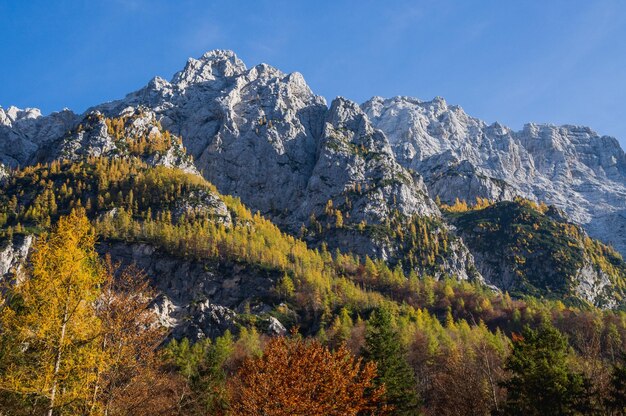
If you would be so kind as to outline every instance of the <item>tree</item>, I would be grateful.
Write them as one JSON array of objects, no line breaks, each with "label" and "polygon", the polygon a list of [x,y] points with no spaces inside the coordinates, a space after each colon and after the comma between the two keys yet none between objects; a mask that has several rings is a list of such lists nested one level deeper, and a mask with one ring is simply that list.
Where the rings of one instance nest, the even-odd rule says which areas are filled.
[{"label": "tree", "polygon": [[173,340],[166,348],[164,356],[168,363],[174,366],[185,379],[188,389],[182,401],[181,406],[185,414],[219,415],[224,414],[228,406],[228,395],[226,389],[226,383],[227,375],[226,366],[234,352],[234,345],[233,338],[230,332],[226,331],[224,335],[213,340],[203,339],[191,345],[187,338],[180,341]]},{"label": "tree", "polygon": [[132,267],[121,270],[109,260],[103,264],[95,251],[95,235],[83,211],[73,211],[69,216],[61,218],[49,236],[41,236],[34,247],[29,275],[15,286],[8,288],[5,305],[0,312],[0,408],[10,409],[10,414],[105,414],[109,415],[124,414],[142,415],[171,414],[178,400],[181,383],[176,376],[162,369],[157,350],[164,335],[157,323],[155,314],[148,308],[154,296],[145,275]]},{"label": "tree", "polygon": [[104,279],[100,296],[97,303],[97,314],[102,323],[102,331],[99,339],[100,353],[108,359],[108,367],[97,371],[93,392],[91,412],[100,410],[106,414],[117,414],[150,415],[162,413],[171,413],[178,400],[176,390],[180,388],[180,381],[174,380],[174,376],[162,368],[157,348],[164,340],[164,330],[158,323],[157,316],[149,306],[156,295],[145,273],[133,266],[121,269],[119,264],[114,264],[107,254],[104,264]]},{"label": "tree", "polygon": [[611,415],[626,415],[626,357],[622,357],[621,362],[614,365],[611,378],[610,392],[605,404]]},{"label": "tree", "polygon": [[497,383],[501,378],[503,358],[506,351],[503,343],[505,338],[499,334],[492,334],[483,324],[473,327],[470,331],[465,321],[460,321],[451,329],[447,329],[452,338],[442,346],[433,358],[428,360],[428,364],[421,364],[431,366],[432,372],[428,378],[430,382],[429,388],[425,395],[428,399],[426,404],[427,414],[441,416],[488,415],[498,412],[502,389],[499,389]]},{"label": "tree", "polygon": [[394,328],[391,312],[382,306],[374,311],[367,322],[366,344],[363,354],[366,359],[371,362],[376,362],[379,372],[375,380],[377,386],[385,386],[386,391],[385,396],[387,403],[393,407],[393,414],[400,415],[412,415],[416,413],[419,406],[419,400],[416,387],[415,375],[407,360],[405,351],[398,333]]},{"label": "tree", "polygon": [[343,216],[341,212],[342,211],[336,210],[335,213],[336,218],[335,225],[336,228],[342,228],[344,223]]},{"label": "tree", "polygon": [[372,363],[364,363],[350,354],[343,345],[333,352],[315,340],[304,340],[300,338],[275,337],[269,341],[262,356],[245,360],[240,369],[230,383],[231,399],[231,410],[233,415],[272,415],[276,416],[299,415],[344,415],[385,414],[386,409],[381,405],[381,397],[384,392],[384,387],[375,387],[373,380],[376,375],[376,365]]},{"label": "tree", "polygon": [[105,364],[94,340],[100,332],[100,322],[95,313],[93,305],[100,293],[99,287],[103,279],[98,257],[94,248],[95,234],[83,212],[73,211],[69,216],[61,218],[51,234],[38,239],[31,257],[32,269],[29,277],[8,290],[5,306],[0,314],[0,325],[3,331],[3,361],[0,388],[13,393],[31,403],[44,406],[46,415],[84,413],[90,401],[90,394],[95,378],[94,368],[100,368]]},{"label": "tree", "polygon": [[513,350],[505,365],[505,369],[511,373],[510,379],[503,383],[507,390],[507,401],[505,405],[505,414],[510,415],[547,416],[588,414],[590,403],[586,390],[588,382],[582,375],[569,370],[567,362],[569,347],[566,337],[551,325],[544,323],[537,331],[526,327],[521,336],[514,337]]},{"label": "tree", "polygon": [[345,343],[349,340],[353,326],[353,321],[347,309],[346,308],[342,308],[339,314],[335,318],[329,332],[329,336],[331,341],[331,346],[338,346]]},{"label": "tree", "polygon": [[295,291],[295,287],[293,281],[286,272],[281,279],[280,278],[276,285],[276,290],[278,294],[281,298],[289,299],[293,296]]}]

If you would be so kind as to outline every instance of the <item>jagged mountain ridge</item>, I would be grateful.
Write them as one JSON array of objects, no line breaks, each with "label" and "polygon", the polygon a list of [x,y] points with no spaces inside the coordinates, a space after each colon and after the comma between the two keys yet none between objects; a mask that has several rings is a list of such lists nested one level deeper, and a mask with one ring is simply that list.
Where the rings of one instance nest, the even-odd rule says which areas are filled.
[{"label": "jagged mountain ridge", "polygon": [[494,200],[512,200],[516,195],[552,204],[565,211],[571,219],[580,224],[593,236],[615,246],[623,255],[626,251],[626,157],[616,138],[598,135],[588,127],[527,124],[521,131],[514,131],[498,123],[488,124],[466,114],[459,106],[450,106],[441,98],[426,102],[407,97],[385,99],[375,97],[362,105],[374,126],[383,130],[391,142],[399,163],[420,172],[424,177],[432,197],[439,196],[443,202],[452,202],[457,198],[473,202],[477,196]]},{"label": "jagged mountain ridge", "polygon": [[[265,64],[248,69],[231,51],[213,51],[193,60],[169,82],[157,77],[145,87],[120,100],[89,109],[113,118],[139,107],[148,109],[165,129],[181,136],[197,167],[222,193],[237,195],[250,207],[269,217],[284,229],[296,235],[303,225],[311,227],[311,215],[322,216],[329,200],[342,209],[348,223],[381,224],[397,212],[408,218],[413,215],[441,217],[432,199],[438,195],[447,202],[457,197],[470,200],[479,195],[499,200],[519,195],[556,204],[589,229],[594,236],[613,243],[620,249],[621,204],[626,200],[622,191],[624,155],[614,138],[598,138],[589,130],[566,127],[529,126],[527,131],[564,131],[567,139],[555,144],[552,152],[541,153],[542,147],[496,123],[491,126],[465,115],[459,107],[448,107],[441,98],[427,103],[401,97],[387,101],[376,98],[360,106],[340,97],[328,107],[324,99],[313,94],[300,74],[285,74]],[[66,111],[43,118],[36,110],[0,110],[0,136],[3,147],[2,162],[9,165],[32,163],[43,155],[41,150],[61,140],[66,131],[74,129],[85,118]],[[369,235],[363,236],[345,227],[324,235],[324,242],[343,249],[385,258],[392,254],[393,248]],[[404,119],[392,104],[396,101],[417,103],[420,111],[409,108]],[[580,161],[570,136],[570,132],[591,151]],[[603,203],[594,206],[598,215],[593,223],[587,210],[595,203],[586,199],[597,195]],[[465,264],[452,270],[461,277],[472,261],[471,256],[462,255]],[[369,190],[365,196],[351,192],[357,187]],[[348,193],[352,198],[351,207],[343,207]],[[591,183],[583,181],[591,169]],[[611,181],[608,186],[601,183],[603,178]],[[576,169],[568,169],[572,158]],[[577,182],[568,184],[568,178],[575,178]],[[555,177],[562,180],[552,187]],[[592,192],[580,193],[588,187]]]},{"label": "jagged mountain ridge", "polygon": [[[248,70],[232,52],[214,51],[206,54],[199,60],[190,59],[184,70],[176,74],[170,83],[156,78],[145,88],[129,95],[125,99],[95,107],[106,114],[115,114],[130,105],[142,105],[151,108],[160,115],[163,126],[185,138],[185,145],[206,177],[224,193],[240,196],[246,204],[294,231],[307,221],[311,213],[320,215],[327,201],[337,196],[358,181],[364,181],[367,174],[364,160],[354,161],[355,148],[362,145],[371,153],[378,153],[383,162],[370,167],[376,179],[408,175],[396,162],[386,137],[374,130],[358,105],[340,97],[328,108],[324,99],[314,95],[298,73],[287,75],[263,63]],[[428,214],[437,214],[433,202],[423,198],[418,201],[406,201],[395,206],[407,214],[423,211]],[[368,219],[378,221],[388,213],[388,205],[392,205],[392,195],[384,195],[386,204],[367,210]],[[428,193],[421,182],[406,181],[402,186],[415,189],[399,189],[397,197]],[[330,174],[333,164],[341,168]],[[334,159],[345,158],[340,162]]]}]

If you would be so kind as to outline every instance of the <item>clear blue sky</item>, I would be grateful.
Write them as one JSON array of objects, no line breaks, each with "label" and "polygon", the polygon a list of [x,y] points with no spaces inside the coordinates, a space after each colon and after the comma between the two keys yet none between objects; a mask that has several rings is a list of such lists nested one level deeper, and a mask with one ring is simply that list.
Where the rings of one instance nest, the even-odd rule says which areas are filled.
[{"label": "clear blue sky", "polygon": [[498,121],[518,129],[526,121],[580,124],[589,125],[600,133],[616,136],[626,145],[626,1],[527,0],[523,1],[482,0],[382,1],[353,0],[277,1],[250,0],[194,1],[190,0],[26,1],[0,0],[0,106],[39,107],[46,113],[68,107],[79,112],[94,104],[120,97],[143,86],[156,74],[168,79],[185,64],[186,58],[217,48],[234,50],[249,67],[264,61],[286,72],[300,71],[315,92],[329,99],[339,95],[361,102],[373,96],[409,95],[428,100],[438,95],[489,122]]}]

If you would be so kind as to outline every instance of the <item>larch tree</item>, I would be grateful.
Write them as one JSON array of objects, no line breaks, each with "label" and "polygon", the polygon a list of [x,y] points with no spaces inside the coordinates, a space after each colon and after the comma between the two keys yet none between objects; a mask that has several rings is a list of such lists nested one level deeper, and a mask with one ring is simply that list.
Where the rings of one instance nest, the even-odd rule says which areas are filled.
[{"label": "larch tree", "polygon": [[96,380],[93,386],[90,412],[97,414],[102,413],[106,415],[127,414],[140,415],[171,414],[177,403],[176,391],[180,383],[168,372],[162,369],[158,348],[164,340],[165,336],[163,329],[150,305],[156,294],[144,272],[133,266],[122,268],[107,256],[104,263],[104,279],[100,296],[96,305],[97,315],[103,324],[99,340],[100,354],[108,358],[108,367],[96,369]]},{"label": "larch tree", "polygon": [[39,238],[34,247],[31,257],[31,274],[24,281],[9,288],[5,296],[5,304],[0,314],[0,325],[2,329],[3,347],[0,389],[11,393],[40,408],[44,407],[47,415],[84,413],[90,399],[90,394],[95,378],[94,368],[102,367],[106,358],[99,351],[95,340],[100,334],[100,322],[93,306],[99,295],[103,276],[97,253],[94,248],[95,234],[83,212],[73,211],[69,216],[61,218],[50,234]]}]

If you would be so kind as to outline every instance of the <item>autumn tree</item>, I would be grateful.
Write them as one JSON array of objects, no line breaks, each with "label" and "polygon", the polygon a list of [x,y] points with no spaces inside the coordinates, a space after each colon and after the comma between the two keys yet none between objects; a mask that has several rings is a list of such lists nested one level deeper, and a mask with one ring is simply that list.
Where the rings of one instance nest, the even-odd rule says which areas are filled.
[{"label": "autumn tree", "polygon": [[501,380],[503,358],[506,351],[503,344],[505,338],[500,334],[491,334],[483,324],[470,329],[466,322],[459,322],[448,328],[448,332],[453,336],[451,345],[441,348],[441,352],[433,360],[431,383],[426,404],[427,414],[441,416],[488,415],[499,412],[499,403],[502,395],[497,383]]},{"label": "autumn tree", "polygon": [[73,211],[68,217],[61,217],[49,236],[40,236],[31,255],[31,271],[22,282],[8,288],[5,304],[0,313],[0,402],[12,415],[42,413],[49,415],[76,414],[138,415],[171,414],[178,400],[179,376],[164,371],[157,348],[163,340],[163,334],[149,305],[154,295],[144,274],[132,267],[121,270],[109,260],[103,264],[94,249],[95,235],[83,211]]},{"label": "autumn tree", "polygon": [[364,363],[350,354],[343,345],[333,352],[315,340],[304,340],[296,336],[295,338],[277,337],[269,341],[261,357],[247,359],[230,383],[231,399],[231,411],[233,415],[263,415],[288,416],[295,415],[344,415],[385,414],[386,410],[381,404],[384,387],[375,387],[373,380],[376,375],[376,365],[372,363]]},{"label": "autumn tree", "polygon": [[343,215],[341,211],[337,210],[335,212],[335,218],[336,216],[335,223],[335,227],[338,228],[342,228],[344,224]]},{"label": "autumn tree", "polygon": [[279,296],[284,299],[290,299],[293,295],[295,291],[295,287],[293,281],[286,272],[281,279],[277,282],[276,287],[276,291]]},{"label": "autumn tree", "polygon": [[100,286],[103,280],[99,260],[94,248],[95,234],[83,212],[73,211],[69,216],[61,218],[50,235],[40,237],[34,247],[31,257],[32,269],[29,277],[22,282],[10,288],[6,296],[6,303],[0,314],[0,326],[2,330],[3,345],[0,388],[4,391],[13,393],[31,404],[45,407],[46,415],[84,413],[90,402],[92,387],[96,377],[94,368],[102,367],[104,358],[93,341],[98,337],[101,327],[93,305],[100,293]]},{"label": "autumn tree", "polygon": [[149,306],[156,295],[145,273],[133,266],[122,268],[107,255],[104,264],[104,279],[100,296],[97,303],[97,314],[102,324],[102,330],[98,341],[101,355],[107,357],[108,363],[106,369],[97,369],[90,412],[102,412],[108,415],[138,415],[172,414],[178,403],[179,392],[182,388],[181,380],[176,380],[175,376],[164,370],[158,348],[164,340],[164,331],[158,323],[157,316]]}]

